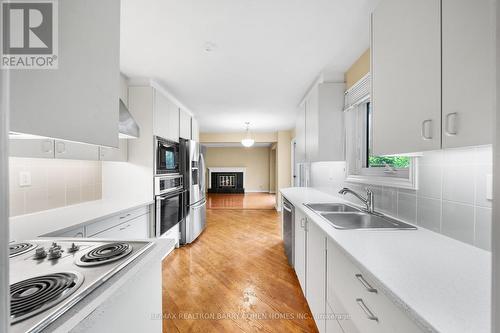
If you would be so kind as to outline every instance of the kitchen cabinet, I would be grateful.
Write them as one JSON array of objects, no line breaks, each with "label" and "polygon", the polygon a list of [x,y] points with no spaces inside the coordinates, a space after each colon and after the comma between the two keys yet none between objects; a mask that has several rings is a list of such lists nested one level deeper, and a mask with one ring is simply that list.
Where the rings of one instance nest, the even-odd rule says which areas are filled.
[{"label": "kitchen cabinet", "polygon": [[294,246],[295,244],[294,267],[295,271],[301,287],[304,294],[307,298],[306,279],[306,247],[307,243],[306,226],[307,220],[305,214],[295,207],[295,239]]},{"label": "kitchen cabinet", "polygon": [[302,163],[306,161],[306,102],[304,101],[299,107],[297,121],[296,120],[295,141],[295,163]]},{"label": "kitchen cabinet", "polygon": [[441,147],[441,77],[440,0],[383,0],[372,13],[372,46],[371,50],[372,62],[371,74],[372,78],[373,127],[373,152],[378,155],[413,152],[438,149]]},{"label": "kitchen cabinet", "polygon": [[55,155],[54,150],[54,140],[50,139],[15,139],[11,138],[9,141],[9,156],[16,157],[41,158],[54,158]]},{"label": "kitchen cabinet", "polygon": [[338,321],[345,333],[371,332],[376,333],[396,332],[419,333],[423,332],[410,318],[385,296],[369,275],[355,265],[332,240],[328,240],[327,263],[328,268],[327,277],[327,303],[333,313],[339,315],[348,313],[350,317]]},{"label": "kitchen cabinet", "polygon": [[335,317],[335,313],[331,307],[327,304],[327,309],[326,328],[326,332],[329,333],[345,333],[342,327]]},{"label": "kitchen cabinet", "polygon": [[495,93],[495,75],[492,69],[495,68],[495,21],[494,14],[495,10],[494,1],[488,0],[442,0],[442,134],[442,148],[448,148],[488,144],[493,142],[493,124]]},{"label": "kitchen cabinet", "polygon": [[155,89],[153,95],[154,101],[153,124],[153,134],[172,141],[179,142],[179,109],[177,105],[159,91]]},{"label": "kitchen cabinet", "polygon": [[[149,219],[150,210],[149,206],[142,207],[126,211],[103,219],[92,223],[86,226],[86,237],[97,237],[97,235],[101,234],[107,230],[114,228],[116,229],[117,226],[141,216],[148,215],[147,218]],[[149,221],[147,224],[149,225]]]},{"label": "kitchen cabinet", "polygon": [[397,154],[492,143],[495,90],[495,77],[491,70],[495,64],[495,34],[494,3],[489,0],[470,1],[466,0],[425,0],[421,1],[403,0],[383,0],[372,13],[372,60],[373,152],[378,155]]},{"label": "kitchen cabinet", "polygon": [[198,121],[194,117],[191,119],[192,129],[192,134],[191,139],[197,142],[199,142],[200,138],[199,137],[199,133],[200,133]]},{"label": "kitchen cabinet", "polygon": [[60,159],[66,159],[89,160],[99,160],[99,148],[98,146],[80,143],[59,140],[55,140],[55,158]]},{"label": "kitchen cabinet", "polygon": [[344,95],[345,85],[342,83],[318,83],[311,90],[309,96],[306,100],[306,141],[306,153],[307,161],[311,162],[324,161],[344,161],[344,124],[343,115]]},{"label": "kitchen cabinet", "polygon": [[119,148],[101,147],[99,147],[99,157],[101,161],[112,161],[127,162],[128,160],[128,140],[126,139],[119,139]]},{"label": "kitchen cabinet", "polygon": [[9,75],[10,113],[10,131],[91,144],[118,147],[119,92],[120,64],[120,0],[103,1],[95,0],[86,1],[56,1],[58,9],[58,69],[12,70]]},{"label": "kitchen cabinet", "polygon": [[185,139],[191,139],[192,135],[191,122],[191,115],[181,108],[179,110],[179,137]]},{"label": "kitchen cabinet", "polygon": [[311,311],[315,317],[315,321],[318,328],[319,332],[326,332],[326,323],[324,317],[326,310],[326,235],[318,225],[314,222],[306,221],[306,296]]},{"label": "kitchen cabinet", "polygon": [[149,224],[150,214],[146,212],[146,214],[136,217],[97,234],[91,237],[94,238],[104,238],[120,240],[140,239],[144,239],[149,237]]}]

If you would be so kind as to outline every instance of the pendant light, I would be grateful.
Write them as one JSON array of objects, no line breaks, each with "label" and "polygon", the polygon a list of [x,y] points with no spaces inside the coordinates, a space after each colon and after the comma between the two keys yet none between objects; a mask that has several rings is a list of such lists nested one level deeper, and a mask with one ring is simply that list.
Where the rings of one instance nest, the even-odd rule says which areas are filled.
[{"label": "pendant light", "polygon": [[245,147],[250,147],[254,145],[255,141],[251,136],[249,129],[250,122],[245,122],[246,128],[246,132],[245,137],[241,140],[241,144]]}]

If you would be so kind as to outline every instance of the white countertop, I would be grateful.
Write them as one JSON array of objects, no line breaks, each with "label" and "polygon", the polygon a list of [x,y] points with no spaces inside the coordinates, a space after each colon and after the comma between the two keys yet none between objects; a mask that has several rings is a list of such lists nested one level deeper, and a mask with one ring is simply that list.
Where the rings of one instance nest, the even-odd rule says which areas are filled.
[{"label": "white countertop", "polygon": [[153,200],[144,199],[128,200],[119,199],[121,200],[98,200],[34,213],[12,217],[9,220],[10,224],[10,240],[15,241],[35,238],[45,234],[59,230],[89,223],[128,210],[151,204]]},{"label": "white countertop", "polygon": [[415,321],[432,332],[444,332],[457,333],[462,332],[489,333],[491,325],[490,321],[491,309],[491,253],[426,229],[394,231],[342,230],[336,229],[320,216],[302,205],[306,203],[321,202],[346,202],[340,198],[309,188],[288,188],[280,190],[283,196],[321,227],[340,247],[344,249],[357,264],[372,275],[382,287],[382,291],[398,305]]}]

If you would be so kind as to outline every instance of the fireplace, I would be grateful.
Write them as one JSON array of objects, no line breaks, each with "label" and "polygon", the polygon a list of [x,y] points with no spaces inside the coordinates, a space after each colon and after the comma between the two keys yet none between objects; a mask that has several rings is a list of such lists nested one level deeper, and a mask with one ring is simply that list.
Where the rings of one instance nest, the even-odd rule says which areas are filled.
[{"label": "fireplace", "polygon": [[245,193],[244,185],[245,173],[245,168],[209,168],[209,177],[210,181],[208,191],[210,193]]}]

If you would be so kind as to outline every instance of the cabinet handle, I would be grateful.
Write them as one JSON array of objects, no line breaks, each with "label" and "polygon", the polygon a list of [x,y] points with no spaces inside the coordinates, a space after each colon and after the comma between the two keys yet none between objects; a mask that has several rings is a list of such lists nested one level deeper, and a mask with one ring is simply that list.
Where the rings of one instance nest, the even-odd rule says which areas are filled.
[{"label": "cabinet handle", "polygon": [[375,293],[379,292],[376,290],[378,289],[373,288],[364,278],[361,274],[355,274],[355,276],[358,280],[365,288],[368,292]]},{"label": "cabinet handle", "polygon": [[130,227],[130,224],[126,226],[119,229],[120,230],[124,230],[129,227]]},{"label": "cabinet handle", "polygon": [[53,141],[49,140],[44,140],[42,143],[42,151],[46,153],[51,153],[53,149]]},{"label": "cabinet handle", "polygon": [[300,220],[300,224],[301,228],[305,228],[305,218],[301,218]]},{"label": "cabinet handle", "polygon": [[421,135],[424,140],[430,140],[433,138],[432,135],[432,119],[427,119],[422,122],[421,133]]},{"label": "cabinet handle", "polygon": [[378,322],[379,321],[378,317],[374,315],[372,311],[367,307],[363,300],[364,299],[359,298],[355,300],[357,303],[365,313],[368,319],[371,320]]},{"label": "cabinet handle", "polygon": [[63,142],[57,142],[57,153],[65,153],[65,143]]},{"label": "cabinet handle", "polygon": [[118,219],[123,219],[131,215],[130,213],[128,214],[124,215],[126,216],[122,216]]},{"label": "cabinet handle", "polygon": [[457,126],[458,114],[457,112],[453,112],[446,115],[445,131],[447,136],[453,136],[457,135]]},{"label": "cabinet handle", "polygon": [[79,232],[74,236],[78,238],[83,238],[83,236],[84,236],[82,232]]}]

